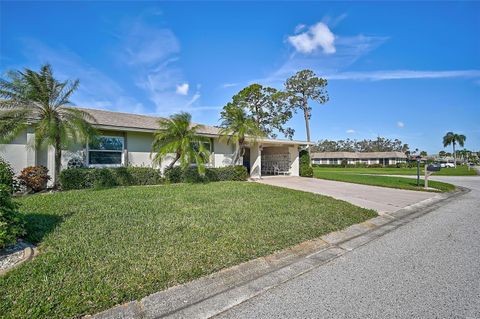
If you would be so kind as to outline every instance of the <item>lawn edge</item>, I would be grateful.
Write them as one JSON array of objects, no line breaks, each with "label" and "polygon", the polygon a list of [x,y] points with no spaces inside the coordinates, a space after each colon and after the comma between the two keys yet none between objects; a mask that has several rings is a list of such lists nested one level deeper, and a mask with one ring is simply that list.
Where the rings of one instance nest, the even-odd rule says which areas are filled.
[{"label": "lawn edge", "polygon": [[434,197],[406,207],[393,213],[380,215],[358,224],[351,225],[345,229],[324,235],[317,239],[309,240],[267,256],[257,258],[177,286],[151,294],[141,299],[122,304],[93,315],[87,315],[82,318],[95,319],[146,318],[181,317],[207,318],[221,313],[283,283],[321,266],[342,255],[384,235],[403,225],[440,207],[445,203],[469,192],[468,188],[457,186],[453,192],[441,193]]},{"label": "lawn edge", "polygon": [[[452,193],[459,187],[453,184],[441,181],[435,181],[441,183],[450,185],[454,187],[452,190],[446,191],[441,190],[436,188],[430,188],[426,190],[423,188],[418,189],[414,188],[406,188],[390,186],[378,185],[357,182],[351,181],[347,181],[317,177],[314,174],[313,178],[337,182],[353,184],[369,186],[386,188],[402,190],[413,191],[432,193]],[[350,174],[353,175],[358,175],[373,176],[373,177],[377,176],[401,178],[413,178],[412,175],[390,175],[370,174]]]}]

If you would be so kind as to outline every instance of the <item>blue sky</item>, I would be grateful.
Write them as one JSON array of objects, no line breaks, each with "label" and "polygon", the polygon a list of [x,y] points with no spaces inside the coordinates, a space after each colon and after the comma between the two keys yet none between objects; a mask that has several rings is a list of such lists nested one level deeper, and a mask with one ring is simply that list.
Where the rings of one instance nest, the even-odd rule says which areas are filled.
[{"label": "blue sky", "polygon": [[[466,148],[480,150],[480,2],[451,2],[445,3],[423,2],[384,3],[376,2],[262,2],[64,2],[0,2],[0,71],[28,67],[37,69],[42,63],[50,62],[59,78],[80,78],[81,87],[72,100],[78,106],[165,116],[181,110],[191,112],[196,122],[217,125],[220,110],[240,89],[255,82],[280,88],[285,79],[302,68],[309,68],[329,80],[330,102],[321,106],[313,104],[312,139],[374,138],[379,135],[391,138],[398,138],[416,148],[433,153],[442,149],[441,138],[449,130],[467,135]],[[295,139],[305,139],[303,116],[298,113],[289,124],[296,130]]]}]

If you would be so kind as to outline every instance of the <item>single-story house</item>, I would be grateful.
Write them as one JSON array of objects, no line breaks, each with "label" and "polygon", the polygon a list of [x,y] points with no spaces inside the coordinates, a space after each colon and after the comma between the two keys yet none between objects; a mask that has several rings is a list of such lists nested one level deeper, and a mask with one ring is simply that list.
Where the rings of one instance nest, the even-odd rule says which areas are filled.
[{"label": "single-story house", "polygon": [[[97,148],[86,145],[76,145],[69,149],[62,151],[61,168],[67,168],[69,163],[81,161],[86,167],[114,167],[130,165],[152,167],[152,159],[150,155],[153,138],[153,134],[159,127],[158,121],[165,118],[158,117],[93,109],[81,108],[94,117],[97,122],[93,124],[99,131],[101,135]],[[209,148],[211,153],[209,167],[221,167],[229,165],[245,165],[249,170],[251,177],[258,178],[263,174],[282,173],[294,176],[299,176],[299,149],[307,144],[307,142],[287,140],[265,139],[259,139],[249,142],[244,156],[237,163],[233,163],[234,154],[238,145],[229,144],[220,136],[218,127],[205,125],[199,132],[202,136],[210,138]],[[38,149],[31,147],[35,138],[34,127],[30,127],[20,134],[10,144],[0,144],[0,157],[11,163],[16,173],[20,172],[25,167],[35,165],[42,165],[47,167],[52,178],[54,173],[54,148]],[[163,171],[173,160],[173,155],[163,160],[159,168]],[[270,170],[273,166],[276,170]]]},{"label": "single-story house", "polygon": [[317,152],[311,154],[311,159],[313,164],[325,165],[332,164],[342,164],[342,161],[346,160],[348,164],[357,164],[361,163],[369,165],[374,164],[388,165],[400,163],[406,163],[407,157],[404,153],[400,152]]}]

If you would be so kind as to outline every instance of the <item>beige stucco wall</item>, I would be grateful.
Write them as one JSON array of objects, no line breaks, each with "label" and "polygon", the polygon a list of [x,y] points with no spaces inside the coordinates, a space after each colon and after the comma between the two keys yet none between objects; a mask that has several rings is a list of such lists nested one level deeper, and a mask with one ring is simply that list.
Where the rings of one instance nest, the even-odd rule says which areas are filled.
[{"label": "beige stucco wall", "polygon": [[126,137],[126,146],[127,150],[128,164],[134,166],[139,166],[150,167],[153,165],[150,155],[151,148],[153,140],[153,133],[133,132],[127,132]]},{"label": "beige stucco wall", "polygon": [[[26,145],[32,145],[35,137],[32,128],[28,128],[27,130],[19,134],[17,138],[9,144],[0,144],[0,156],[12,164],[13,168],[17,174],[24,168],[31,165],[43,165],[47,167],[51,176],[53,177],[54,169],[54,151],[53,147],[36,150],[32,147]],[[152,161],[150,157],[151,145],[153,141],[153,133],[141,132],[101,131],[101,135],[112,136],[123,136],[125,141],[124,164],[136,166],[152,166]],[[211,158],[210,159],[210,165],[214,167],[222,167],[232,165],[237,145],[229,144],[223,139],[213,138]],[[282,145],[281,147],[267,147],[264,152],[276,152],[289,154],[291,163],[290,173],[295,176],[298,175],[298,168],[299,164],[298,153],[298,146],[286,146]],[[86,161],[87,156],[85,146],[81,145],[77,145],[62,151],[61,169],[66,168],[70,159],[74,158],[78,158]],[[255,166],[254,173],[259,175],[261,162],[261,152],[258,146],[251,148],[250,157],[251,167]],[[173,154],[162,161],[161,170],[169,165],[173,158]]]},{"label": "beige stucco wall", "polygon": [[12,167],[17,175],[24,167],[28,166],[27,161],[27,132],[25,131],[19,134],[11,143],[7,144],[0,144],[0,157],[1,157],[12,165]]},{"label": "beige stucco wall", "polygon": [[222,167],[232,165],[234,156],[235,148],[234,143],[228,144],[225,140],[216,138],[214,139],[212,156],[212,165],[215,167]]}]

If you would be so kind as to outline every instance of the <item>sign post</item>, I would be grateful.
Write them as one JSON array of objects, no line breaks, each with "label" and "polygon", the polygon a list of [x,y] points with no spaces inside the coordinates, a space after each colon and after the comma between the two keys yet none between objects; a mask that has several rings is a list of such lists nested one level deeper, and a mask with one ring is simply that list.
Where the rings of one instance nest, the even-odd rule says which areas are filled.
[{"label": "sign post", "polygon": [[421,186],[420,185],[420,166],[421,156],[416,156],[417,164],[417,187]]}]

